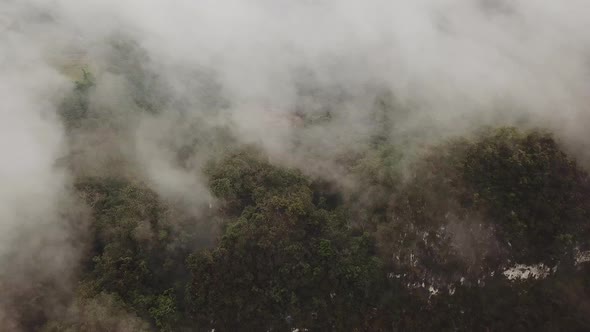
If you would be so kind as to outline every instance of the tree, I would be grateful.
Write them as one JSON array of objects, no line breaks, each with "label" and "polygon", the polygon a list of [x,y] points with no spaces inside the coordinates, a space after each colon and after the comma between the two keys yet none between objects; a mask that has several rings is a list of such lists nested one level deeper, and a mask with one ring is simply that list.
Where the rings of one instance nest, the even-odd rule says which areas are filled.
[{"label": "tree", "polygon": [[213,192],[224,200],[229,219],[218,248],[197,253],[190,258],[190,266],[193,276],[188,292],[193,316],[204,327],[219,330],[281,330],[295,327],[322,330],[340,330],[362,325],[374,303],[376,281],[380,276],[380,261],[373,256],[374,248],[372,239],[365,234],[352,234],[340,209],[322,209],[323,195],[313,195],[311,181],[297,171],[275,166],[263,161],[259,152],[245,150],[234,153],[210,167],[210,181]]},{"label": "tree", "polygon": [[182,279],[184,262],[186,255],[173,245],[174,230],[168,219],[168,209],[159,200],[156,194],[142,185],[118,179],[97,179],[89,178],[78,182],[77,187],[93,210],[94,220],[93,225],[95,237],[92,259],[87,262],[87,272],[84,278],[81,291],[84,297],[90,298],[103,294],[111,294],[121,301],[127,309],[142,317],[149,319],[159,330],[169,331],[179,323],[183,286],[175,284]]}]

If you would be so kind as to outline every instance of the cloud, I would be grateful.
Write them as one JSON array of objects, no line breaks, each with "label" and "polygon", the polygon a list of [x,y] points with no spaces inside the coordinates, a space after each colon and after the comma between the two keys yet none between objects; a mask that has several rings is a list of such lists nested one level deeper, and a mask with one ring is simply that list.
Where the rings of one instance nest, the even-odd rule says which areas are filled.
[{"label": "cloud", "polygon": [[[65,216],[72,210],[68,184],[77,173],[56,165],[56,160],[73,151],[77,169],[92,175],[130,174],[150,183],[162,196],[174,199],[185,197],[188,205],[210,200],[200,172],[201,165],[227,143],[219,133],[226,130],[237,142],[261,144],[275,160],[291,163],[311,172],[328,174],[336,168],[335,155],[368,142],[376,127],[374,115],[376,100],[388,92],[392,100],[386,112],[394,112],[391,136],[397,139],[410,132],[415,140],[465,133],[481,125],[512,123],[549,127],[578,151],[588,144],[584,129],[589,125],[590,84],[590,11],[585,0],[574,0],[563,3],[547,0],[424,0],[408,1],[302,0],[298,1],[254,0],[125,0],[4,0],[0,2],[0,149],[3,158],[0,167],[0,272],[9,274],[33,257],[49,275],[74,267],[76,258],[70,239],[73,233]],[[72,74],[85,63],[96,76],[96,87],[90,94],[90,110],[101,121],[67,134],[57,115],[58,105],[72,85]],[[178,150],[190,151],[181,159]],[[302,125],[310,119],[316,119],[313,125]]]}]

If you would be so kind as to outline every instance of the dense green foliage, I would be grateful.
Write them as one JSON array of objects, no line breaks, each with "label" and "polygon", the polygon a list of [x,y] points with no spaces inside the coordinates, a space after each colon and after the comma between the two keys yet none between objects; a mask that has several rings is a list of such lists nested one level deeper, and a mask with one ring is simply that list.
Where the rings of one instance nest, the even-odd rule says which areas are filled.
[{"label": "dense green foliage", "polygon": [[[377,103],[375,114],[379,127],[363,148],[336,157],[345,173],[341,181],[308,175],[302,170],[272,162],[258,147],[241,145],[223,128],[190,128],[201,133],[175,151],[180,168],[186,166],[199,148],[208,150],[209,162],[198,170],[213,197],[207,207],[198,206],[199,216],[184,214],[181,206],[161,198],[151,186],[125,173],[115,176],[75,176],[75,190],[90,210],[90,242],[82,262],[75,298],[66,313],[45,323],[45,331],[260,331],[422,331],[584,331],[590,329],[590,271],[584,263],[576,264],[575,253],[587,249],[590,206],[590,184],[587,173],[565,152],[550,133],[502,127],[483,131],[468,138],[454,138],[408,157],[403,144],[396,144],[388,133],[394,128],[385,104]],[[61,107],[67,129],[95,128],[103,114],[88,105],[96,84],[87,72]],[[139,77],[145,83],[130,91],[138,110],[153,113],[161,106],[162,98],[142,99],[153,87],[148,76]],[[503,272],[516,264],[544,264],[546,277],[509,281]],[[121,72],[130,79],[143,70],[127,64],[132,73]],[[331,121],[329,117],[307,122],[306,126]],[[122,55],[135,50],[124,47]]]},{"label": "dense green foliage", "polygon": [[589,200],[590,188],[588,175],[577,166],[559,147],[550,135],[537,132],[523,134],[512,128],[504,128],[486,135],[478,141],[469,145],[461,170],[463,177],[478,195],[474,205],[481,204],[491,220],[498,224],[498,235],[501,240],[511,243],[511,255],[514,260],[527,263],[550,260],[552,264],[564,259],[564,255],[571,252],[572,246],[579,245],[587,234],[585,230],[590,210]]},{"label": "dense green foliage", "polygon": [[84,279],[83,290],[87,295],[92,296],[103,292],[114,294],[137,313],[151,318],[155,325],[163,330],[171,330],[178,319],[176,296],[182,298],[182,289],[176,289],[180,285],[175,285],[173,275],[182,276],[183,265],[176,264],[184,258],[181,252],[175,252],[175,248],[171,246],[173,230],[164,207],[159,203],[155,194],[147,188],[127,182],[111,179],[97,181],[91,179],[79,182],[77,186],[94,210],[94,231],[96,235],[93,257],[89,267],[88,276]]},{"label": "dense green foliage", "polygon": [[321,192],[313,192],[311,182],[298,171],[278,168],[261,161],[257,153],[245,150],[231,155],[210,167],[211,186],[214,193],[225,199],[229,220],[218,248],[191,256],[190,261],[193,277],[189,290],[193,314],[199,321],[221,330],[245,330],[284,329],[288,327],[303,326],[320,330],[333,329],[342,330],[363,323],[376,291],[374,281],[379,279],[380,263],[374,255],[374,243],[368,234],[354,234],[347,226],[342,211],[330,206]]}]

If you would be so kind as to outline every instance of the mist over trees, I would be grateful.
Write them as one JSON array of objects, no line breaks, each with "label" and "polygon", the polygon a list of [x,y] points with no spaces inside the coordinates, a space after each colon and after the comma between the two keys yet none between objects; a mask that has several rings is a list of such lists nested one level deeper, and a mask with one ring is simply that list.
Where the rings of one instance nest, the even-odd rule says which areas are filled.
[{"label": "mist over trees", "polygon": [[0,144],[3,154],[0,177],[0,331],[164,331],[590,331],[590,182],[587,143],[590,40],[587,29],[590,16],[582,0],[560,5],[550,1],[367,1],[269,2],[264,0],[232,1],[87,0],[83,1],[0,0]]},{"label": "mist over trees", "polygon": [[[453,137],[417,148],[406,140],[395,141],[394,122],[399,111],[392,98],[379,95],[372,110],[376,131],[357,146],[342,149],[334,158],[338,159],[337,176],[325,176],[283,160],[276,161],[258,145],[241,143],[223,124],[192,127],[210,136],[173,150],[177,166],[197,172],[212,195],[208,202],[201,202],[197,214],[188,213],[183,202],[159,194],[145,181],[133,175],[134,164],[116,164],[101,173],[87,176],[81,168],[72,189],[87,208],[88,229],[73,294],[63,300],[63,311],[49,315],[26,300],[27,292],[14,304],[23,314],[20,327],[50,331],[182,331],[291,330],[299,328],[311,331],[534,330],[585,330],[590,326],[587,318],[588,268],[575,260],[587,248],[590,205],[588,174],[548,131],[504,126],[482,128],[464,137]],[[92,96],[98,88],[91,72],[84,72],[60,107],[61,120],[73,139],[76,131],[89,132],[111,125],[102,110],[92,108]],[[519,263],[538,267],[540,275],[522,279],[509,279],[505,272]],[[209,158],[196,169],[187,160],[201,149],[207,149]],[[297,124],[308,130],[334,120],[319,117]],[[79,169],[74,151],[61,162],[73,169]],[[42,287],[32,292],[38,296],[51,296],[51,291]],[[114,159],[120,151],[99,150]],[[138,105],[137,113],[155,111]]]}]

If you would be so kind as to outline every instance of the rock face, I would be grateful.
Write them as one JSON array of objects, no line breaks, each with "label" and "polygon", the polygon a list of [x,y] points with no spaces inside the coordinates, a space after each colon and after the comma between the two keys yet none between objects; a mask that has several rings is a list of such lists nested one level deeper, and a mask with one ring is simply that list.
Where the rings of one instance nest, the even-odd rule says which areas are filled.
[{"label": "rock face", "polygon": [[519,264],[504,271],[503,275],[510,280],[525,279],[531,278],[538,279],[547,277],[553,270],[541,263],[536,265],[527,265]]}]

